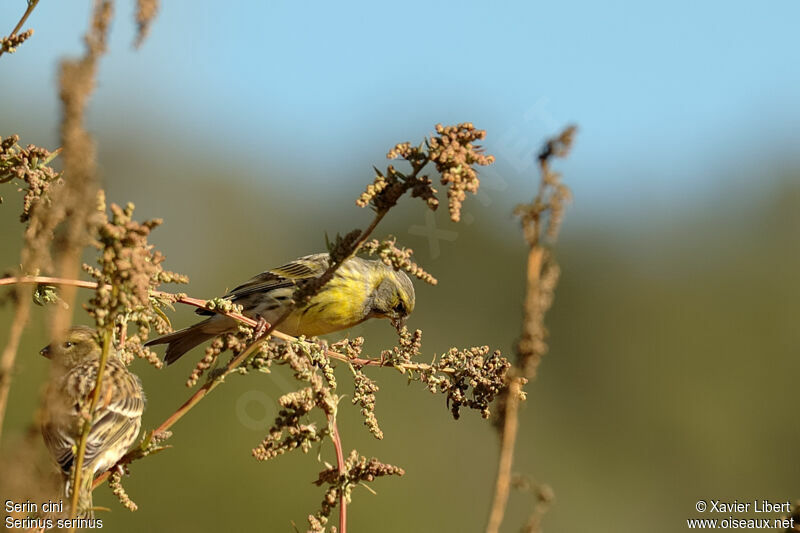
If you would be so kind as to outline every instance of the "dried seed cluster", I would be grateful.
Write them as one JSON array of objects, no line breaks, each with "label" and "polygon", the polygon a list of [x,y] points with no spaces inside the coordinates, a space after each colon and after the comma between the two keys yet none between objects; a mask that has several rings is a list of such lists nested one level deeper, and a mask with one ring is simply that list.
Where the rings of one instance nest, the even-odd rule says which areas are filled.
[{"label": "dried seed cluster", "polygon": [[455,222],[460,221],[460,213],[462,204],[466,197],[466,192],[476,193],[479,186],[478,174],[473,165],[486,166],[494,162],[494,157],[490,155],[484,155],[483,150],[478,146],[472,144],[476,141],[484,139],[486,134],[485,130],[478,130],[470,123],[464,123],[454,126],[448,126],[436,125],[437,136],[432,136],[427,142],[428,152],[430,159],[436,166],[437,170],[441,175],[441,184],[449,187],[448,192],[448,205],[451,219]]},{"label": "dried seed cluster", "polygon": [[326,353],[327,349],[327,343],[320,341],[316,343],[310,341],[306,342],[304,337],[300,337],[299,342],[294,345],[308,358],[312,365],[320,370],[330,390],[335,390],[337,386],[337,382],[335,376],[334,369],[329,358]]},{"label": "dried seed cluster", "polygon": [[460,415],[460,409],[464,407],[479,410],[485,419],[490,415],[489,406],[506,386],[506,380],[511,364],[499,351],[490,352],[487,346],[469,348],[464,350],[452,348],[430,364],[413,363],[414,358],[419,355],[421,350],[422,333],[419,329],[412,333],[405,326],[398,331],[399,340],[398,345],[391,350],[384,350],[381,354],[381,360],[384,365],[394,366],[408,375],[409,379],[423,382],[430,392],[446,394],[447,404],[456,420]]},{"label": "dried seed cluster", "polygon": [[538,156],[541,179],[537,193],[531,203],[517,206],[514,213],[520,217],[525,237],[531,249],[531,254],[538,254],[539,260],[535,282],[529,282],[525,303],[525,311],[522,334],[517,347],[519,376],[527,378],[534,377],[538,366],[547,349],[546,339],[547,335],[544,318],[552,303],[560,272],[558,266],[544,242],[546,238],[552,241],[556,238],[563,217],[564,207],[570,196],[570,191],[562,182],[559,174],[550,169],[551,158],[567,156],[571,148],[577,131],[574,126],[569,126],[557,136],[547,141]]},{"label": "dried seed cluster", "polygon": [[418,329],[411,333],[406,326],[402,326],[398,331],[398,345],[389,350],[383,350],[381,353],[381,359],[385,364],[400,367],[403,365],[410,364],[414,358],[420,354],[422,338],[422,331]]},{"label": "dried seed cluster", "polygon": [[[376,398],[375,394],[379,389],[376,383],[363,373],[363,366],[356,364],[348,364],[354,378],[354,392],[351,404],[361,406],[361,413],[364,418],[364,424],[377,439],[382,439],[384,435],[379,425],[375,412]],[[364,342],[364,337],[357,337],[353,339],[344,339],[330,345],[329,349],[351,359],[356,359],[361,356]]]},{"label": "dried seed cluster", "polygon": [[565,206],[571,199],[571,191],[561,180],[561,175],[551,170],[549,164],[551,159],[555,157],[563,158],[567,156],[572,146],[577,130],[575,126],[569,126],[559,135],[547,141],[538,156],[541,178],[537,195],[531,203],[517,206],[514,212],[520,218],[525,236],[530,246],[537,246],[544,235],[552,240],[556,238],[563,219]]},{"label": "dried seed cluster", "polygon": [[287,364],[293,369],[295,378],[300,381],[307,382],[309,386],[297,391],[281,396],[279,402],[281,409],[266,438],[251,452],[257,460],[267,460],[297,448],[307,453],[313,444],[328,435],[328,427],[318,431],[315,424],[308,421],[308,417],[314,408],[318,406],[327,416],[335,412],[337,399],[327,381],[309,355],[314,350],[307,347],[307,343],[301,341],[294,343],[285,343],[261,352],[250,363],[260,368],[266,365],[265,358],[269,358],[279,364]]},{"label": "dried seed cluster", "polygon": [[51,152],[43,148],[32,145],[23,148],[18,145],[19,136],[13,135],[4,139],[0,136],[0,183],[6,183],[16,178],[25,184],[22,213],[20,219],[24,224],[30,220],[31,214],[36,205],[43,202],[46,207],[50,201],[50,194],[52,187],[63,182],[61,173],[56,171],[48,165],[58,155],[59,151]]},{"label": "dried seed cluster", "polygon": [[0,53],[14,53],[17,47],[33,35],[34,31],[33,29],[29,29],[24,32],[9,36],[0,38]]},{"label": "dried seed cluster", "polygon": [[206,348],[204,357],[199,360],[186,382],[186,387],[191,387],[195,386],[204,372],[216,364],[220,354],[226,351],[230,351],[234,357],[244,351],[253,339],[252,329],[248,328],[240,328],[239,331],[222,335],[215,338],[212,341]]},{"label": "dried seed cluster", "polygon": [[383,263],[398,270],[403,270],[423,281],[432,285],[436,285],[439,281],[413,261],[411,258],[414,250],[407,248],[398,248],[396,245],[396,238],[391,236],[381,242],[376,239],[363,243],[362,249],[369,255],[378,255],[381,259]]},{"label": "dried seed cluster", "polygon": [[311,388],[306,388],[301,390],[281,396],[279,402],[281,408],[273,426],[270,428],[268,436],[251,452],[256,459],[263,461],[276,457],[297,448],[303,449],[304,454],[308,452],[314,443],[320,441],[326,434],[326,429],[319,431],[314,423],[302,423],[316,405],[316,398]]},{"label": "dried seed cluster", "polygon": [[356,337],[352,339],[346,338],[331,344],[329,350],[342,354],[352,359],[360,357],[363,351],[364,337]]},{"label": "dried seed cluster", "polygon": [[447,368],[453,369],[452,373],[444,373],[444,379],[433,377],[425,382],[431,391],[438,389],[447,395],[447,403],[455,419],[460,417],[459,411],[461,407],[479,410],[484,419],[490,416],[489,405],[505,386],[507,373],[511,365],[509,361],[503,357],[499,351],[490,352],[488,345],[461,350],[453,347],[441,357],[437,365],[440,370]]},{"label": "dried seed cluster", "polygon": [[318,478],[314,483],[318,486],[328,485],[319,511],[314,515],[308,517],[311,528],[310,533],[324,532],[324,527],[330,515],[337,505],[339,497],[343,495],[349,504],[351,497],[351,491],[353,487],[359,484],[372,482],[377,477],[393,475],[401,476],[406,473],[402,468],[389,464],[383,463],[376,458],[367,459],[354,449],[345,460],[345,473],[340,473],[337,467],[331,466],[320,472]]},{"label": "dried seed cluster", "polygon": [[112,492],[118,499],[121,504],[132,512],[138,510],[137,504],[131,500],[121,483],[123,472],[121,468],[113,471],[108,480],[108,485]]},{"label": "dried seed cluster", "polygon": [[361,369],[353,368],[354,380],[354,392],[352,400],[352,404],[357,404],[361,406],[361,413],[364,418],[364,424],[377,439],[383,439],[384,435],[379,426],[375,412],[376,398],[375,393],[379,391],[379,388],[375,382],[365,375]]},{"label": "dried seed cluster", "polygon": [[[147,242],[150,232],[162,222],[157,219],[140,223],[133,220],[134,205],[130,203],[124,208],[110,204],[111,218],[107,215],[104,195],[101,190],[98,196],[96,231],[94,245],[100,252],[97,262],[99,267],[84,265],[84,269],[99,284],[94,294],[85,307],[97,324],[98,330],[113,327],[116,333],[115,346],[121,357],[131,359],[136,356],[142,357],[158,367],[163,365],[156,354],[142,345],[142,341],[148,337],[151,329],[163,334],[171,329],[163,314],[156,311],[158,301],[151,296],[151,291],[156,290],[161,283],[187,283],[188,277],[162,269],[164,256]],[[135,335],[128,337],[127,333],[128,325],[135,325],[139,329]]]},{"label": "dried seed cluster", "polygon": [[360,229],[355,229],[343,236],[337,235],[333,242],[328,241],[326,234],[326,246],[330,256],[332,264],[338,264],[347,259],[352,252],[353,248],[361,234],[362,233]]},{"label": "dried seed cluster", "polygon": [[419,173],[427,163],[432,162],[441,176],[441,183],[448,187],[448,200],[450,216],[453,221],[459,221],[461,206],[466,197],[466,192],[478,192],[479,180],[475,165],[485,166],[494,163],[494,156],[484,154],[480,146],[474,145],[474,141],[485,139],[485,131],[476,129],[471,123],[463,123],[453,126],[436,125],[436,134],[425,140],[422,145],[415,146],[408,142],[398,144],[387,153],[387,159],[403,159],[411,165],[412,170],[411,174],[404,174],[389,164],[385,173],[375,168],[375,179],[358,198],[356,204],[362,207],[371,205],[378,211],[385,211],[392,207],[405,192],[411,190],[412,196],[422,198],[430,209],[436,209],[439,203],[436,197],[437,191],[428,177]]}]

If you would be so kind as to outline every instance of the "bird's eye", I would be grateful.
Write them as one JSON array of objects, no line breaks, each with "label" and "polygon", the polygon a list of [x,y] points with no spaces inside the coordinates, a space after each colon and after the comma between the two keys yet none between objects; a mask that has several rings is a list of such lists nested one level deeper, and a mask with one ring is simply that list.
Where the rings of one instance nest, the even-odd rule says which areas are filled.
[{"label": "bird's eye", "polygon": [[405,315],[406,313],[406,309],[405,304],[401,301],[392,309],[399,315]]},{"label": "bird's eye", "polygon": [[65,349],[71,348],[73,345],[73,343],[69,341],[65,341],[62,346]]}]

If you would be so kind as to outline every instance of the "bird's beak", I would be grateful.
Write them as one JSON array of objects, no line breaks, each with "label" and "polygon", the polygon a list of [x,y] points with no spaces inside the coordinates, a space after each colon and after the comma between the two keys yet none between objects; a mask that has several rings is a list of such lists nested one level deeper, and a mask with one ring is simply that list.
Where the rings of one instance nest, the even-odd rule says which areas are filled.
[{"label": "bird's beak", "polygon": [[49,359],[51,358],[51,353],[50,346],[48,345],[41,349],[40,352],[41,355]]},{"label": "bird's beak", "polygon": [[391,319],[391,322],[394,327],[399,331],[404,327],[406,323],[407,317],[403,317],[401,318],[395,318]]}]

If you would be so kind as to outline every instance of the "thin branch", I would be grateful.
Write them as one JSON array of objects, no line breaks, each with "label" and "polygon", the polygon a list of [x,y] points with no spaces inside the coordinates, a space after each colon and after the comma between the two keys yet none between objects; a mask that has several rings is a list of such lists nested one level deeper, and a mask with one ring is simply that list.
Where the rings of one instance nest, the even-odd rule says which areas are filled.
[{"label": "thin branch", "polygon": [[[70,214],[65,221],[65,226],[56,243],[57,255],[56,270],[61,277],[76,278],[80,270],[80,259],[91,232],[91,214],[96,208],[97,204],[94,200],[98,191],[98,184],[95,142],[85,126],[86,109],[91,95],[96,85],[95,80],[100,56],[105,53],[109,26],[112,18],[113,4],[110,0],[94,0],[89,25],[84,37],[85,53],[78,59],[65,59],[59,65],[59,91],[62,115],[60,130],[61,145],[63,149],[63,173],[68,177],[58,196],[53,200]],[[67,304],[53,314],[51,329],[53,338],[63,335],[71,325],[73,313],[73,304],[76,294],[72,287],[67,287],[61,296]]]},{"label": "thin branch", "polygon": [[19,21],[12,31],[10,36],[16,35],[22,27],[39,2],[39,0],[28,0],[28,7]]},{"label": "thin branch", "polygon": [[[516,376],[511,379],[505,398],[505,407],[503,413],[500,450],[493,502],[487,527],[486,533],[497,533],[503,520],[510,490],[512,465],[516,439],[518,432],[518,421],[519,405],[523,395],[523,385],[527,380],[521,376]],[[535,320],[536,309],[535,300],[538,296],[543,254],[543,250],[537,244],[529,251],[527,271],[527,293],[525,309],[525,316],[526,324],[531,320]]]},{"label": "thin branch", "polygon": [[502,430],[501,447],[498,465],[498,471],[496,479],[494,498],[486,533],[497,533],[502,523],[506,507],[510,489],[511,475],[514,447],[518,429],[518,413],[520,393],[522,392],[522,380],[516,378],[511,381],[505,407],[504,424]]},{"label": "thin branch", "polygon": [[545,314],[552,302],[552,294],[557,276],[557,268],[548,259],[546,245],[542,242],[545,237],[555,240],[563,211],[563,204],[569,199],[569,191],[560,181],[560,177],[550,170],[549,163],[552,157],[565,157],[569,151],[576,131],[575,126],[567,126],[560,135],[548,140],[538,157],[540,179],[536,196],[531,203],[517,207],[516,212],[521,218],[524,232],[529,248],[522,336],[517,346],[518,360],[509,376],[508,386],[500,399],[504,408],[501,412],[499,423],[501,442],[494,496],[485,533],[497,533],[503,521],[510,489],[514,450],[518,432],[519,404],[525,397],[523,387],[529,378],[534,377],[538,366],[546,350],[544,320]]},{"label": "thin branch", "polygon": [[[340,476],[346,476],[347,471],[344,459],[342,444],[336,420],[335,414],[329,414],[328,418],[332,431],[332,438],[334,445],[337,458],[337,465]],[[346,495],[343,486],[340,490],[339,530],[339,533],[346,533],[347,517],[346,519],[347,509]]]},{"label": "thin branch", "polygon": [[76,280],[64,278],[45,276],[21,276],[19,277],[12,277],[0,278],[0,286],[4,286],[20,284],[32,284],[55,285],[66,285],[80,288],[93,289],[97,289],[97,283],[92,281]]},{"label": "thin branch", "polygon": [[[88,413],[83,413],[86,417],[83,424],[75,461],[73,467],[72,493],[71,498],[70,517],[74,518],[77,517],[78,505],[81,487],[83,472],[83,466],[88,438],[91,429],[94,422],[95,412],[99,401],[106,364],[109,356],[112,339],[111,329],[107,327],[103,333],[103,340],[101,356],[98,364],[97,373],[94,389]],[[69,531],[74,531],[75,527],[73,524]]]},{"label": "thin branch", "polygon": [[[30,15],[38,4],[40,0],[28,0],[28,6],[26,10],[8,37],[10,38],[15,36],[20,30]],[[4,53],[4,49],[0,47],[0,56]]]}]

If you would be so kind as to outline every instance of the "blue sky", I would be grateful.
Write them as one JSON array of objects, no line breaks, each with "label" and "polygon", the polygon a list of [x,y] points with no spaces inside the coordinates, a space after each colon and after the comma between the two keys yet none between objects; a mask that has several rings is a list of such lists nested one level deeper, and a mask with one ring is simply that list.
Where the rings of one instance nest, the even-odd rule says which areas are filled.
[{"label": "blue sky", "polygon": [[[796,1],[753,2],[519,2],[395,3],[203,2],[166,0],[142,50],[131,50],[133,2],[118,2],[110,53],[102,62],[98,90],[92,102],[91,124],[99,136],[113,129],[155,129],[171,143],[233,154],[256,167],[291,168],[310,183],[325,182],[334,167],[361,174],[352,178],[359,185],[369,179],[369,170],[395,141],[420,139],[437,122],[471,121],[490,132],[486,145],[499,159],[486,184],[498,191],[510,191],[508,204],[518,201],[517,188],[531,178],[531,154],[546,136],[572,121],[582,129],[574,156],[561,166],[574,187],[577,201],[618,206],[649,202],[668,210],[694,199],[709,203],[719,190],[737,190],[772,155],[787,159],[798,142],[800,69],[797,65],[799,5]],[[90,2],[42,2],[28,22],[37,32],[16,54],[0,58],[0,92],[15,95],[12,114],[33,109],[45,116],[58,117],[54,85],[56,60],[66,53],[79,53]],[[0,4],[0,24],[7,33],[24,8],[24,0],[7,0]]]}]

